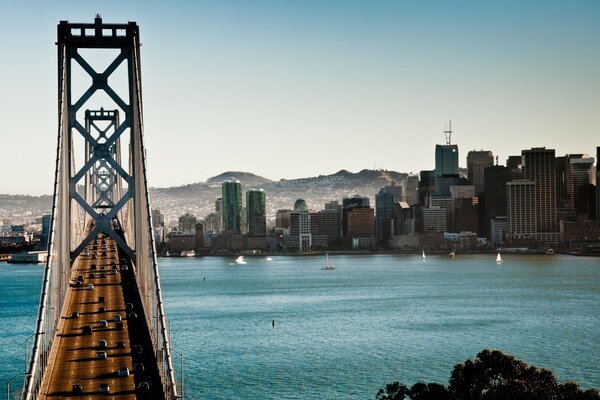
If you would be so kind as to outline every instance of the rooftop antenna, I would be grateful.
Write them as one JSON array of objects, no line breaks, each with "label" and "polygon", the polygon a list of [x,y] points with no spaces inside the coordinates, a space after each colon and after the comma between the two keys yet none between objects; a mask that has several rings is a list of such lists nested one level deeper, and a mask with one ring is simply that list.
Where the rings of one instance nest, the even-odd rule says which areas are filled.
[{"label": "rooftop antenna", "polygon": [[500,158],[498,156],[494,157],[496,158],[496,166],[500,165],[499,164],[498,159]]},{"label": "rooftop antenna", "polygon": [[449,122],[449,127],[443,131],[445,135],[446,143],[446,145],[450,145],[451,143],[451,137],[452,133],[451,124],[451,119]]}]

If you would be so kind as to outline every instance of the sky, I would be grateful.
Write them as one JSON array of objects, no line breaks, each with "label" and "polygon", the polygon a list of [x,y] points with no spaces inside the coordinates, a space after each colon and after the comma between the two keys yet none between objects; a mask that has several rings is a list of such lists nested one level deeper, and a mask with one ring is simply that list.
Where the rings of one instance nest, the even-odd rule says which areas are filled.
[{"label": "sky", "polygon": [[106,23],[137,22],[140,27],[145,139],[150,187],[165,187],[200,182],[227,170],[252,172],[274,180],[330,174],[343,168],[355,172],[365,168],[380,168],[410,173],[434,167],[434,144],[444,144],[444,125],[452,119],[452,142],[459,146],[461,166],[465,166],[468,150],[492,150],[503,164],[508,155],[520,154],[521,149],[543,146],[556,149],[557,155],[594,152],[600,144],[600,2],[592,0],[496,1],[433,0],[397,1],[113,1],[5,1],[0,12],[0,109],[2,113],[0,144],[3,171],[0,177],[0,194],[52,194],[57,130],[57,83],[56,26],[60,20],[91,23],[98,12]]}]

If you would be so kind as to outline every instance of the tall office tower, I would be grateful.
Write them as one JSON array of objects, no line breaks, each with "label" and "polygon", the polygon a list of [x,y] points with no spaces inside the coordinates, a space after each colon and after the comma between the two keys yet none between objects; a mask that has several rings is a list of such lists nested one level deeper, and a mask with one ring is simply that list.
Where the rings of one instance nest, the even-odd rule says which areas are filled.
[{"label": "tall office tower", "polygon": [[445,144],[447,145],[436,145],[435,156],[435,190],[437,193],[446,194],[440,186],[440,180],[443,178],[459,177],[458,149],[458,145]]},{"label": "tall office tower", "polygon": [[475,187],[475,195],[479,196],[484,190],[484,171],[486,167],[492,166],[494,160],[492,151],[470,151],[467,156],[467,161],[468,179]]},{"label": "tall office tower", "polygon": [[348,208],[347,213],[347,238],[352,242],[358,241],[361,239],[370,240],[374,240],[375,222],[374,209],[368,206],[356,206]]},{"label": "tall office tower", "polygon": [[248,236],[253,237],[262,237],[266,236],[266,210],[265,193],[261,188],[257,190],[248,190],[246,193],[246,202],[247,224],[248,227],[247,232]]},{"label": "tall office tower", "polygon": [[297,199],[294,205],[294,209],[290,214],[290,235],[298,238],[298,249],[301,251],[310,251],[312,247],[312,239],[310,215],[308,207],[304,199]]},{"label": "tall office tower", "polygon": [[340,213],[334,209],[324,209],[317,212],[311,212],[310,215],[311,232],[313,237],[313,241],[316,245],[316,240],[320,237],[325,238],[326,242],[328,246],[339,245],[341,234],[339,221],[340,219]]},{"label": "tall office tower", "polygon": [[453,199],[453,214],[454,232],[465,232],[463,231],[479,233],[479,210],[478,197],[465,197]]},{"label": "tall office tower", "polygon": [[405,186],[405,199],[406,203],[410,206],[417,204],[418,200],[418,196],[419,176],[415,174],[410,174],[407,178]]},{"label": "tall office tower", "polygon": [[459,164],[458,159],[459,155],[458,150],[458,146],[450,144],[445,145],[441,145],[437,144],[435,151],[435,174],[436,178],[441,176],[448,175],[459,175]]},{"label": "tall office tower", "polygon": [[499,217],[503,218],[507,216],[507,203],[506,184],[512,180],[511,171],[508,167],[500,166],[489,166],[484,171],[484,198],[483,205],[484,209],[483,214],[483,230],[484,234],[488,239],[492,239],[492,221]]},{"label": "tall office tower", "polygon": [[537,220],[536,205],[536,183],[528,180],[516,180],[507,183],[507,201],[508,229],[510,234],[517,238],[525,238],[527,239],[536,238],[538,229],[536,224]]},{"label": "tall office tower", "polygon": [[180,232],[188,234],[193,234],[195,231],[196,222],[196,218],[193,214],[186,213],[186,214],[179,217],[179,221],[178,226]]},{"label": "tall office tower", "polygon": [[379,192],[375,197],[376,237],[377,240],[380,245],[386,246],[391,238],[392,230],[392,222],[394,205],[397,201],[392,189],[396,189],[396,186],[385,186],[381,188]]},{"label": "tall office tower", "polygon": [[556,176],[555,153],[554,149],[548,149],[541,147],[522,151],[523,170],[525,179],[535,183],[535,192],[536,226],[538,234],[538,240],[546,242],[553,242],[559,240],[556,209]]},{"label": "tall office tower", "polygon": [[223,231],[229,231],[240,234],[242,233],[242,198],[241,183],[238,181],[226,181],[222,183],[222,204],[221,202],[222,227]]},{"label": "tall office tower", "polygon": [[405,201],[404,200],[404,187],[400,184],[399,186],[396,181],[392,180],[389,186],[385,186],[387,192],[391,193],[393,196],[395,202]]},{"label": "tall office tower", "polygon": [[332,201],[325,203],[325,207],[324,210],[330,213],[334,213],[337,217],[338,221],[337,235],[337,239],[339,239],[343,237],[342,217],[342,205],[336,200],[332,200]]},{"label": "tall office tower", "polygon": [[420,209],[422,225],[422,232],[425,232],[429,230],[434,230],[440,232],[447,232],[447,212],[444,208],[437,206],[431,206],[427,208]]},{"label": "tall office tower", "polygon": [[42,229],[41,233],[40,244],[43,248],[47,248],[48,244],[50,231],[51,227],[52,215],[43,215],[42,218]]},{"label": "tall office tower", "polygon": [[589,215],[587,203],[588,196],[587,187],[591,182],[592,178],[594,163],[594,159],[586,155],[581,155],[581,157],[569,157],[568,174],[569,179],[568,182],[569,186],[568,187],[569,191],[568,196],[569,204],[570,208],[575,209],[578,215],[585,213]]},{"label": "tall office tower", "polygon": [[568,155],[564,156],[556,157],[555,161],[556,165],[556,194],[557,208],[569,208],[569,170],[568,166],[569,162]]},{"label": "tall office tower", "polygon": [[348,237],[348,221],[347,216],[350,209],[354,207],[369,207],[369,197],[362,197],[359,195],[355,195],[350,198],[344,198],[342,201],[342,227],[343,237],[346,238]]},{"label": "tall office tower", "polygon": [[420,173],[420,179],[418,187],[418,204],[422,207],[429,207],[429,195],[435,191],[435,170],[421,170]]}]

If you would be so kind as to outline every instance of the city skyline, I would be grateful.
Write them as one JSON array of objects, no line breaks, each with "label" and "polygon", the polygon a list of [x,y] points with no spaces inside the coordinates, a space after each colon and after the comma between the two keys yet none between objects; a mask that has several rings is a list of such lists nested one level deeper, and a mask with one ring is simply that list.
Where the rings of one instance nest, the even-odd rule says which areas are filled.
[{"label": "city skyline", "polygon": [[202,181],[225,170],[249,171],[271,179],[292,178],[375,167],[404,172],[434,169],[434,145],[444,143],[444,123],[453,120],[453,144],[459,145],[459,165],[463,168],[469,150],[490,150],[502,161],[525,148],[544,146],[555,149],[557,155],[585,152],[593,157],[600,118],[594,111],[600,106],[598,27],[594,18],[600,10],[599,3],[580,1],[550,3],[538,1],[508,6],[503,2],[430,2],[408,3],[380,2],[367,5],[358,2],[246,3],[175,2],[175,6],[153,3],[108,1],[100,7],[92,2],[27,3],[10,5],[3,14],[2,34],[18,37],[1,42],[3,54],[11,54],[0,67],[3,87],[0,106],[7,111],[0,137],[5,165],[16,165],[15,172],[3,179],[1,192],[15,194],[51,194],[56,140],[56,26],[59,20],[90,23],[98,12],[106,22],[136,21],[140,26],[144,72],[145,130],[150,185],[158,188]]}]

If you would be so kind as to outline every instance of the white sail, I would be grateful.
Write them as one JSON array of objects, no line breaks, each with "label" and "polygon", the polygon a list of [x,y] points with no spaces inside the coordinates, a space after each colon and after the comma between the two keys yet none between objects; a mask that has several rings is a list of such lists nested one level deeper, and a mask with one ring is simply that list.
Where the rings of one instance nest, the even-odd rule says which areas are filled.
[{"label": "white sail", "polygon": [[502,259],[500,254],[499,252],[497,253],[496,262],[498,263],[502,263]]},{"label": "white sail", "polygon": [[426,257],[425,252],[424,254],[424,250],[422,250],[422,259],[425,259]]}]

